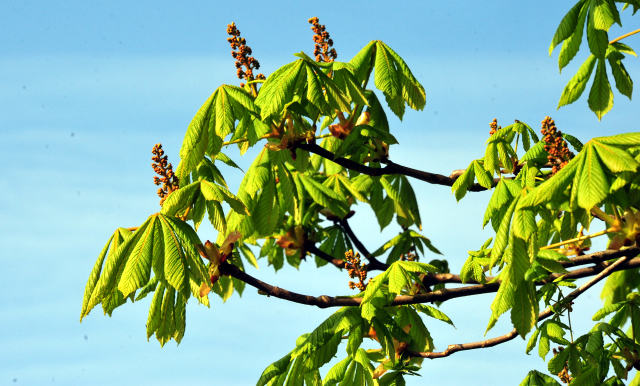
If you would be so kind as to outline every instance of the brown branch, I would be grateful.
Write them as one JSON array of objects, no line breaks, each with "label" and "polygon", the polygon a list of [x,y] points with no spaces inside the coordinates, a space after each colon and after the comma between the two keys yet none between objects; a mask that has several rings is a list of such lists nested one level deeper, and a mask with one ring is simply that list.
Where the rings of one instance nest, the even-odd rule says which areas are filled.
[{"label": "brown branch", "polygon": [[369,260],[369,264],[367,266],[367,271],[372,271],[377,270],[386,271],[389,267],[389,265],[381,262],[374,257],[372,257],[368,250],[357,237],[351,228],[348,222],[347,218],[343,218],[336,221],[342,228],[349,238],[353,242],[360,253]]},{"label": "brown branch", "polygon": [[[441,358],[446,357],[456,352],[476,349],[490,347],[507,342],[515,338],[519,334],[515,328],[509,333],[498,337],[476,342],[470,343],[449,345],[445,351],[441,352],[408,352],[409,356],[428,358]],[[617,270],[623,269],[625,263],[630,257],[624,256],[610,264],[602,263],[607,265],[607,268],[601,269],[600,273],[569,294],[565,299],[569,302],[579,296],[601,280]],[[548,307],[538,315],[538,321],[542,321],[555,313]],[[636,258],[628,262],[626,265],[630,265],[631,261],[638,260],[640,266],[640,259]]]},{"label": "brown branch", "polygon": [[[350,306],[359,306],[363,298],[339,297],[333,297],[325,295],[317,297],[300,294],[267,284],[249,275],[232,265],[225,263],[219,267],[222,273],[239,279],[271,296],[297,303],[316,306],[320,308]],[[410,296],[402,295],[396,297],[389,306],[436,302],[442,302],[452,299],[462,297],[494,292],[498,290],[500,283],[494,283],[456,288],[447,288],[432,292]],[[563,275],[565,279],[574,279],[591,276],[599,273],[611,266],[611,263],[603,262],[597,266],[576,270]],[[640,256],[618,266],[613,267],[615,271],[636,268],[640,267]],[[549,277],[557,277],[555,273]]]},{"label": "brown branch", "polygon": [[625,38],[635,34],[640,33],[640,29],[636,30],[621,36],[609,42],[609,44],[613,44]]},{"label": "brown branch", "polygon": [[[570,262],[560,261],[559,264],[566,268],[574,267],[582,265],[593,264],[597,264],[605,261],[624,256],[634,257],[640,255],[640,247],[633,247],[628,249],[618,250],[608,250],[597,252],[587,255],[578,256],[570,259]],[[463,284],[460,275],[448,273],[444,273],[442,274],[431,274],[425,275],[423,282],[425,286],[428,286],[440,283],[454,283]],[[472,279],[466,283],[480,284],[480,283]],[[491,282],[494,278],[490,276],[486,278],[487,282]],[[563,275],[564,274],[555,274],[551,280]],[[547,282],[542,282],[538,284],[543,284]],[[571,273],[577,272],[577,269]]]},{"label": "brown branch", "polygon": [[314,242],[307,240],[304,245],[305,250],[315,255],[341,269],[345,267],[345,260],[337,259],[316,247]]},{"label": "brown branch", "polygon": [[[442,175],[418,170],[407,167],[394,163],[388,160],[384,162],[387,164],[384,168],[374,168],[358,163],[346,158],[340,157],[336,157],[335,154],[325,149],[314,143],[300,143],[296,146],[301,149],[318,155],[348,169],[371,176],[377,176],[399,174],[409,176],[428,183],[447,186],[451,186],[455,183],[456,179]],[[475,182],[467,191],[483,191],[487,189]],[[499,179],[494,179],[493,183],[494,187],[499,181]]]}]

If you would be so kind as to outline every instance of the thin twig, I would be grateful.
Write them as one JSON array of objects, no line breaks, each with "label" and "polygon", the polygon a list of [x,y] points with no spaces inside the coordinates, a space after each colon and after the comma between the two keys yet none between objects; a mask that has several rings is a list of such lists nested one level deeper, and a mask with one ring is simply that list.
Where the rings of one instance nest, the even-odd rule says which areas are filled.
[{"label": "thin twig", "polygon": [[591,234],[578,237],[573,239],[567,240],[539,248],[542,249],[553,249],[563,245],[574,243],[579,241],[588,240],[586,239],[597,237],[614,231],[611,229],[607,229],[602,231]]},{"label": "thin twig", "polygon": [[368,250],[357,237],[351,228],[346,218],[337,221],[347,235],[355,245],[358,250],[362,255],[369,260],[369,264],[367,266],[367,271],[371,271],[378,270],[385,271],[390,266],[381,262],[374,257],[370,256],[370,254]]},{"label": "thin twig", "polygon": [[625,38],[635,34],[640,33],[640,29],[636,30],[621,36],[609,42],[609,44],[613,44]]},{"label": "thin twig", "polygon": [[[640,247],[634,247],[620,250],[608,250],[597,252],[591,254],[574,257],[569,259],[571,261],[558,261],[559,264],[566,268],[567,268],[590,264],[598,264],[605,261],[624,256],[634,257],[640,255]],[[443,273],[441,274],[429,274],[424,276],[423,284],[427,286],[434,285],[440,283],[458,283],[463,284],[460,275],[448,273]],[[550,275],[551,281],[558,277],[563,275],[562,273],[558,274]],[[481,284],[472,279],[465,283],[477,284]],[[486,282],[490,282],[495,278],[490,276],[486,278]],[[540,283],[545,284],[546,280]]]},{"label": "thin twig", "polygon": [[[514,328],[510,333],[498,337],[476,342],[470,343],[449,345],[445,351],[441,352],[408,352],[409,356],[418,357],[429,358],[433,359],[446,357],[456,352],[495,346],[511,340],[518,336],[518,331]],[[628,256],[623,256],[615,262],[609,265],[594,277],[572,292],[565,298],[569,302],[579,296],[601,280],[620,268],[629,258]],[[542,321],[555,313],[548,307],[538,315],[538,321]],[[632,259],[636,260],[640,261],[640,259]]]},{"label": "thin twig", "polygon": [[345,267],[345,260],[337,259],[330,255],[324,252],[315,246],[315,243],[311,241],[306,241],[304,247],[306,251],[314,254],[315,255],[341,269]]}]

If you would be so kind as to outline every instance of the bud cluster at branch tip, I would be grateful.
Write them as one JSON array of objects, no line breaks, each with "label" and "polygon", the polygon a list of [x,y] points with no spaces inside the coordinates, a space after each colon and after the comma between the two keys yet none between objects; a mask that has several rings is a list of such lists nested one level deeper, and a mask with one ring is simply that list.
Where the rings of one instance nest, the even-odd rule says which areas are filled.
[{"label": "bud cluster at branch tip", "polygon": [[547,157],[552,167],[552,174],[554,175],[567,165],[574,155],[568,148],[566,142],[562,136],[562,133],[556,128],[554,120],[547,116],[542,122],[542,127],[541,132],[543,136],[543,141],[546,143],[544,148],[549,154]]},{"label": "bud cluster at branch tip", "polygon": [[498,126],[496,117],[490,124],[490,127],[491,129],[489,133],[491,135],[495,134],[497,131],[501,129],[501,126]]},{"label": "bud cluster at branch tip", "polygon": [[349,281],[349,286],[351,290],[357,288],[361,291],[364,291],[366,289],[366,285],[364,282],[367,276],[367,268],[365,264],[361,264],[360,256],[357,252],[354,256],[353,250],[350,250],[344,254],[347,261],[345,264],[345,269],[347,269],[349,277],[353,279],[358,278],[359,282]]},{"label": "bud cluster at branch tip", "polygon": [[333,41],[326,29],[325,25],[320,25],[318,17],[311,17],[308,21],[312,26],[311,28],[314,33],[313,40],[315,44],[314,54],[316,62],[333,62],[337,57],[337,51],[333,48],[329,48],[333,46]]},{"label": "bud cluster at branch tip", "polygon": [[[237,69],[237,75],[239,79],[244,79],[248,81],[254,80],[253,69],[260,69],[260,63],[255,58],[251,56],[252,52],[251,48],[246,45],[246,40],[240,37],[240,32],[233,21],[231,24],[227,25],[227,34],[232,36],[226,40],[230,43],[232,50],[231,54],[234,59],[236,59],[235,66]],[[254,79],[266,79],[263,74],[258,74]],[[240,86],[245,86],[242,82]],[[243,66],[246,68],[243,70]]]},{"label": "bud cluster at branch tip", "polygon": [[[567,364],[566,360],[562,371],[559,373],[557,375],[563,383],[568,384],[572,381],[573,377],[570,376],[568,366],[568,362]],[[565,349],[561,346],[556,349],[555,347],[553,350],[554,357],[559,354]]]},{"label": "bud cluster at branch tip", "polygon": [[162,149],[162,145],[159,143],[154,145],[152,152],[153,155],[152,160],[153,161],[152,166],[154,170],[160,177],[154,175],[154,181],[155,185],[162,185],[162,187],[158,189],[157,194],[161,198],[160,205],[162,205],[167,197],[174,191],[179,190],[179,179],[173,172],[171,163],[168,163],[168,156],[164,155],[164,151]]}]

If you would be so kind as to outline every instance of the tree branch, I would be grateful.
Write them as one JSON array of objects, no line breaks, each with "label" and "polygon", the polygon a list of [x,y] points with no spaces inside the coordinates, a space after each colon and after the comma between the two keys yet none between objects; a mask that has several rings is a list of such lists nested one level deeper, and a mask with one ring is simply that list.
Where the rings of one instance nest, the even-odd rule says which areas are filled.
[{"label": "tree branch", "polygon": [[350,226],[346,218],[335,221],[343,228],[343,230],[355,245],[359,252],[365,256],[369,260],[369,264],[367,266],[367,271],[371,271],[378,270],[384,271],[389,268],[389,265],[381,262],[374,257],[370,256],[370,254],[366,247],[362,243],[356,236]]},{"label": "tree branch", "polygon": [[[408,352],[409,356],[428,358],[441,358],[446,357],[456,352],[496,346],[496,345],[507,342],[515,338],[518,334],[517,330],[513,329],[510,333],[498,337],[476,342],[470,343],[449,345],[445,351],[441,352]],[[610,264],[597,275],[572,292],[566,297],[566,301],[570,301],[576,298],[586,291],[601,280],[617,270],[622,269],[623,265],[630,257],[624,256]],[[538,321],[542,321],[555,313],[549,308],[548,308],[539,314]],[[629,262],[636,260],[640,260],[636,258]]]},{"label": "tree branch", "polygon": [[[447,186],[451,186],[455,183],[456,179],[442,175],[418,170],[407,167],[394,163],[388,160],[384,162],[387,164],[384,168],[374,168],[358,163],[346,158],[340,157],[336,157],[335,154],[314,143],[300,143],[296,146],[301,149],[318,155],[348,169],[371,176],[377,176],[397,174],[401,174],[415,178],[428,183]],[[475,182],[467,191],[483,191],[487,189]],[[494,179],[494,186],[498,183],[499,179]]]},{"label": "tree branch", "polygon": [[[321,296],[317,297],[300,294],[267,284],[249,275],[230,264],[225,263],[220,266],[222,274],[229,275],[241,280],[271,296],[296,303],[316,306],[320,308],[350,306],[359,306],[363,298]],[[432,292],[414,295],[401,295],[396,297],[389,306],[436,302],[442,302],[456,298],[494,292],[499,289],[500,283],[496,282],[488,284],[447,289],[447,288]],[[613,264],[604,262],[596,266],[572,271],[567,274],[552,274],[547,280],[563,275],[567,279],[574,279],[586,277],[602,272]],[[614,271],[636,268],[640,267],[640,257],[639,257],[614,267]]]},{"label": "tree branch", "polygon": [[[570,259],[570,262],[560,261],[559,264],[566,268],[574,267],[582,265],[592,264],[596,264],[619,257],[626,256],[634,257],[640,255],[640,247],[633,247],[628,249],[618,250],[608,250],[597,252],[587,255],[578,256]],[[442,274],[426,274],[423,280],[423,284],[426,286],[434,285],[440,283],[454,283],[463,284],[460,275],[448,273],[444,273]],[[466,282],[468,283],[481,284],[473,279]],[[494,278],[490,276],[486,278],[487,282],[491,282]],[[552,280],[563,275],[561,274],[554,274],[556,275]],[[574,273],[578,271],[571,271]]]},{"label": "tree branch", "polygon": [[317,248],[314,242],[307,240],[304,245],[305,250],[311,253],[332,264],[338,268],[345,268],[345,261],[343,260],[337,259],[330,255]]}]

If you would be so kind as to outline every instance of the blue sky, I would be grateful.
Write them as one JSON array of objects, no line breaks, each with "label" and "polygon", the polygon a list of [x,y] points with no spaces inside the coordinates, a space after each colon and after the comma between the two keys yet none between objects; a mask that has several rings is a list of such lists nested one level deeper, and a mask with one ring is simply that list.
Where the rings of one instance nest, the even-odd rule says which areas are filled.
[{"label": "blue sky", "polygon": [[[222,83],[238,84],[225,32],[227,24],[235,20],[266,74],[295,59],[292,53],[314,51],[307,19],[317,15],[333,37],[340,61],[347,61],[370,40],[381,39],[402,56],[425,87],[428,101],[423,112],[408,111],[403,122],[390,117],[393,133],[401,143],[391,149],[392,161],[445,175],[482,156],[491,120],[496,117],[503,126],[518,118],[537,130],[545,115],[553,116],[559,128],[585,141],[593,137],[639,130],[640,107],[616,92],[614,109],[600,123],[587,107],[586,96],[574,104],[555,111],[562,89],[586,56],[586,46],[562,74],[558,74],[557,53],[549,59],[547,49],[560,19],[574,3],[565,1],[419,2],[295,2],[291,1],[234,3],[213,1],[173,2],[48,2],[4,0],[0,5],[0,63],[0,159],[4,166],[0,187],[0,331],[0,384],[193,384],[254,385],[264,368],[290,350],[298,336],[314,329],[330,312],[262,297],[248,288],[241,300],[235,295],[225,304],[213,297],[210,309],[190,303],[187,312],[187,333],[179,348],[172,342],[161,349],[156,341],[144,339],[148,300],[118,308],[110,319],[96,310],[80,325],[78,321],[84,285],[99,251],[115,228],[136,226],[159,209],[150,158],[152,145],[161,142],[174,165],[188,123],[205,99]],[[457,205],[448,188],[413,181],[424,223],[424,234],[444,253],[454,271],[459,270],[470,250],[475,250],[493,233],[480,225],[489,193],[470,194]],[[540,357],[524,355],[525,342],[519,339],[500,346],[424,363],[423,377],[408,379],[408,384],[518,384],[529,370],[547,368]],[[481,340],[489,318],[492,295],[446,302],[441,308],[455,321],[457,329],[436,321],[426,321],[439,350],[450,344]],[[259,271],[249,269],[250,273],[271,284],[311,295],[348,293],[346,275],[331,267],[316,269],[311,259],[298,270],[288,266],[276,274],[261,259]],[[360,205],[352,225],[368,247],[375,250],[399,230],[392,225],[381,234],[372,212]],[[584,332],[591,327],[590,317],[600,305],[597,288],[577,301],[576,308],[585,321],[576,327]],[[625,10],[622,29],[614,27],[611,38],[634,29],[638,22]],[[231,186],[236,189],[243,175],[225,166],[222,170]],[[497,336],[510,330],[508,315],[487,336]],[[227,153],[242,166],[250,164],[252,151],[243,158],[232,148]],[[637,59],[630,57],[625,65],[633,78],[640,72]],[[215,230],[205,225],[199,233],[203,239],[215,239]],[[640,40],[638,34],[624,41],[636,49]]]}]

